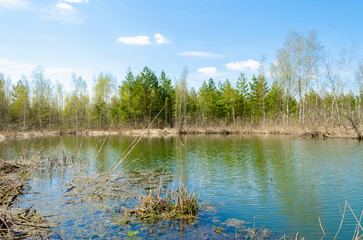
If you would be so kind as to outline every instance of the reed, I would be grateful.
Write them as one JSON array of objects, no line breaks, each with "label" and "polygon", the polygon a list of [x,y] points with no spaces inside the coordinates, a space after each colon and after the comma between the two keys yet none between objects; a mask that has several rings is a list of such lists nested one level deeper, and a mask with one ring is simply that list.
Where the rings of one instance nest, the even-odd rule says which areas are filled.
[{"label": "reed", "polygon": [[182,183],[178,188],[174,190],[170,189],[163,195],[161,187],[154,189],[150,189],[149,194],[141,196],[141,201],[133,209],[125,211],[126,215],[130,216],[134,216],[136,221],[153,222],[160,220],[170,220],[174,219],[183,220],[193,220],[198,216],[199,212],[199,193],[197,194],[190,190],[188,191]]}]

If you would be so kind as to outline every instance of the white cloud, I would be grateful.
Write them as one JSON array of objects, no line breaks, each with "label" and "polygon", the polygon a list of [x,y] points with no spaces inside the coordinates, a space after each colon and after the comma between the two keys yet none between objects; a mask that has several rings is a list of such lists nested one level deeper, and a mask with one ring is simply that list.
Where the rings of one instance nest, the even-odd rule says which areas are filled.
[{"label": "white cloud", "polygon": [[[127,37],[120,37],[117,41],[125,44],[134,45],[147,45],[152,44],[152,43],[149,36],[141,35],[143,36]],[[154,37],[157,44],[162,44],[169,43],[171,42],[162,35],[158,33],[157,33],[152,37]]]},{"label": "white cloud", "polygon": [[79,17],[77,11],[71,5],[64,3],[60,3],[53,7],[49,7],[42,9],[43,14],[44,12],[45,17],[51,20],[56,20],[61,21],[66,24],[80,24],[84,22],[84,18]]},{"label": "white cloud", "polygon": [[202,67],[204,68],[199,68],[197,71],[204,74],[215,74],[217,71],[218,70],[214,67]]},{"label": "white cloud", "polygon": [[261,64],[257,61],[250,59],[246,61],[241,61],[233,62],[226,64],[226,68],[230,70],[243,71],[257,71],[257,70],[260,65]]},{"label": "white cloud", "polygon": [[182,52],[178,54],[184,56],[196,57],[213,58],[217,58],[224,57],[224,55],[216,54],[207,52],[193,51],[189,51],[185,52]]},{"label": "white cloud", "polygon": [[55,6],[58,8],[68,10],[73,10],[73,7],[70,5],[66,3],[60,3]]},{"label": "white cloud", "polygon": [[15,77],[16,79],[20,79],[22,73],[23,74],[30,74],[31,72],[34,68],[35,67],[29,64],[16,62],[15,62],[4,59],[0,59],[0,72],[10,76],[12,79],[16,81],[14,78]]},{"label": "white cloud", "polygon": [[[5,59],[0,59],[0,73],[4,73],[6,77],[9,76],[14,84],[20,79],[23,74],[29,77],[31,76],[32,72],[36,67],[35,65],[20,62],[12,61]],[[64,84],[65,87],[70,86],[70,74],[73,72],[79,72],[79,70],[63,67],[49,67],[45,66],[44,69],[45,76],[53,81],[57,79]]]},{"label": "white cloud", "polygon": [[150,39],[148,36],[138,36],[134,37],[121,37],[116,41],[119,42],[127,44],[144,45],[146,45],[151,44]]},{"label": "white cloud", "polygon": [[274,77],[272,76],[272,72],[270,71],[268,71],[265,73],[267,77],[268,76],[270,78]]},{"label": "white cloud", "polygon": [[21,0],[0,0],[0,6],[2,6],[8,8],[23,8],[27,7],[27,3],[25,1]]},{"label": "white cloud", "polygon": [[155,37],[157,43],[159,44],[170,43],[170,41],[165,38],[165,37],[158,33],[157,32],[154,36],[154,39]]},{"label": "white cloud", "polygon": [[84,2],[89,3],[89,1],[87,0],[64,0],[65,2],[74,3],[80,3]]}]

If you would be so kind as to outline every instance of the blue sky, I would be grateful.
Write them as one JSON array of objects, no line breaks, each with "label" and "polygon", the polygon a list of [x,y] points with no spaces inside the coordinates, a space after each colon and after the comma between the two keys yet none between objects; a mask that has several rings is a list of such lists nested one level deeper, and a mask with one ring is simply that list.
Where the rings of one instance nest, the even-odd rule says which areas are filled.
[{"label": "blue sky", "polygon": [[363,35],[363,1],[225,1],[203,0],[199,1],[145,0],[0,0],[0,71],[16,82],[22,74],[29,75],[36,65],[44,66],[47,77],[61,81],[66,89],[70,89],[71,72],[81,75],[91,88],[93,80],[101,71],[112,73],[121,82],[130,66],[134,73],[138,73],[145,66],[149,66],[158,76],[163,69],[171,79],[178,80],[183,67],[187,66],[189,71],[188,80],[189,86],[199,87],[203,81],[212,77],[217,81],[229,78],[233,83],[243,71],[249,75],[254,74],[264,54],[268,63],[273,62],[276,50],[281,47],[290,30],[306,33],[313,29],[318,30],[320,42],[333,53],[353,43],[359,47],[362,43]]}]

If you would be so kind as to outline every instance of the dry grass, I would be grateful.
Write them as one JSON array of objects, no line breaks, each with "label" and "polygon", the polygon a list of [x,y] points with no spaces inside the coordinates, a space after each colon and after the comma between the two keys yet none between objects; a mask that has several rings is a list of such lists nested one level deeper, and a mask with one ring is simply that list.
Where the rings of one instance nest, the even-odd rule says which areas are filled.
[{"label": "dry grass", "polygon": [[44,219],[38,215],[36,213],[32,208],[24,209],[13,209],[7,206],[0,206],[0,239],[20,239],[34,237],[44,233],[48,232],[49,227]]},{"label": "dry grass", "polygon": [[23,181],[18,177],[9,174],[19,171],[24,168],[24,166],[18,163],[9,163],[3,160],[0,160],[0,206],[6,205],[7,206],[11,206],[15,200],[18,196],[23,194],[26,183]]},{"label": "dry grass", "polygon": [[19,163],[10,163],[0,160],[0,239],[21,239],[39,236],[39,234],[47,232],[49,227],[45,225],[46,221],[37,215],[35,211],[31,208],[26,209],[13,207],[14,203],[19,196],[25,193],[27,186],[25,180],[35,168],[29,172],[22,178],[17,177],[12,174],[22,170],[27,169],[27,166]]},{"label": "dry grass", "polygon": [[163,195],[161,187],[149,191],[148,195],[142,195],[140,203],[136,205],[133,209],[129,210],[125,210],[125,214],[129,216],[134,216],[137,221],[153,222],[159,220],[169,220],[173,219],[184,220],[193,220],[198,216],[199,212],[199,203],[198,194],[195,194],[192,190],[188,191],[183,184],[179,184],[181,185],[175,190],[170,189]]}]

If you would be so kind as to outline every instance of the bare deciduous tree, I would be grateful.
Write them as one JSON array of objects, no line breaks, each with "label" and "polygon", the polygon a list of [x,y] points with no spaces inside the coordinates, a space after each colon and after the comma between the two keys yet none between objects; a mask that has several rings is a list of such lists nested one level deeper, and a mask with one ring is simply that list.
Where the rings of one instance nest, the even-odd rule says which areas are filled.
[{"label": "bare deciduous tree", "polygon": [[289,125],[289,110],[290,98],[293,97],[295,82],[294,80],[296,75],[296,66],[294,56],[293,54],[294,50],[294,34],[290,34],[290,35],[286,40],[283,48],[277,50],[276,59],[275,63],[271,67],[271,74],[274,79],[282,85],[284,93],[286,100],[286,121]]}]

